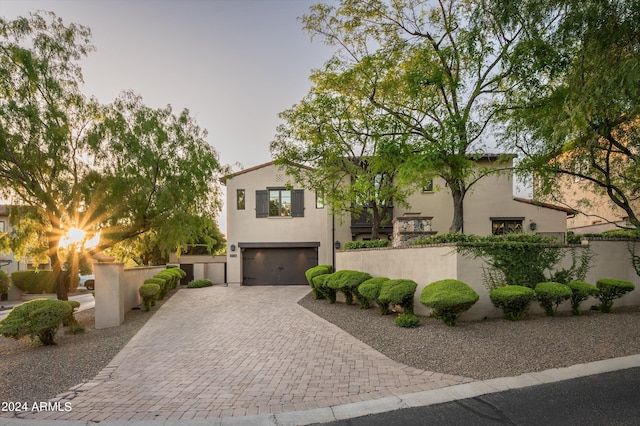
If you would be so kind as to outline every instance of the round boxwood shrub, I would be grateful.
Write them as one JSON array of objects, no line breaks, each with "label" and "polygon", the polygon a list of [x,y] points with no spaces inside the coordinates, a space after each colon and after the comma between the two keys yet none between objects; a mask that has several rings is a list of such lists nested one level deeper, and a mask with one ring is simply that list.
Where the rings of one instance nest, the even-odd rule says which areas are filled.
[{"label": "round boxwood shrub", "polygon": [[597,281],[596,284],[599,290],[597,297],[600,301],[600,311],[607,313],[611,312],[614,300],[635,289],[634,283],[625,280],[611,279],[604,278]]},{"label": "round boxwood shrub", "polygon": [[405,279],[392,279],[394,280],[389,280],[383,283],[379,296],[379,300],[383,303],[394,305],[398,305],[402,307],[403,312],[413,313],[413,305],[414,295],[418,284],[411,280]]},{"label": "round boxwood shrub", "polygon": [[422,290],[420,297],[420,302],[424,305],[433,308],[432,316],[440,319],[446,324],[450,326],[455,325],[461,314],[473,306],[479,299],[479,295],[469,286],[465,283],[461,281],[453,279],[446,279],[431,283]]},{"label": "round boxwood shrub", "polygon": [[336,290],[328,286],[327,283],[330,279],[333,274],[324,274],[316,276],[312,279],[313,284],[313,288],[317,289],[323,297],[327,299],[330,304],[335,303],[336,299]]},{"label": "round boxwood shrub", "polygon": [[19,339],[25,336],[29,336],[33,338],[37,336],[43,345],[51,345],[55,344],[54,337],[59,327],[65,319],[72,315],[72,307],[67,301],[52,299],[37,299],[20,304],[15,307],[0,323],[0,334],[9,338]]},{"label": "round boxwood shrub", "polygon": [[213,286],[213,282],[211,280],[207,279],[197,279],[188,283],[186,287],[189,288],[201,288],[206,287]]},{"label": "round boxwood shrub", "polygon": [[396,317],[395,324],[400,327],[407,328],[415,328],[419,326],[420,322],[418,317],[414,314],[409,312],[405,312]]},{"label": "round boxwood shrub", "polygon": [[554,316],[560,303],[570,298],[572,294],[571,288],[564,284],[556,282],[540,282],[535,287],[535,297],[536,299],[544,310],[547,316]]},{"label": "round boxwood shrub", "polygon": [[167,284],[167,280],[163,278],[159,278],[153,277],[154,278],[149,278],[145,280],[144,280],[143,284],[155,284],[159,286],[159,291],[155,298],[151,301],[151,306],[155,306],[155,302],[162,299],[163,289],[165,288]]},{"label": "round boxwood shrub", "polygon": [[528,310],[530,304],[535,296],[534,290],[526,286],[508,285],[509,286],[500,287],[490,291],[490,300],[494,306],[502,310],[508,320],[516,321],[524,318]]},{"label": "round boxwood shrub", "polygon": [[155,301],[156,301],[160,293],[161,289],[159,284],[148,282],[146,282],[150,280],[146,280],[144,284],[139,288],[139,293],[143,300],[143,307],[145,311],[150,311],[151,307],[155,305]]},{"label": "round boxwood shrub", "polygon": [[361,283],[358,289],[359,294],[363,297],[374,301],[378,305],[380,314],[382,315],[386,315],[390,313],[389,307],[388,303],[384,303],[379,300],[379,296],[383,283],[389,280],[389,278],[383,277],[374,277],[376,278],[371,278]]},{"label": "round boxwood shrub", "polygon": [[2,295],[8,293],[9,286],[11,281],[9,276],[5,271],[1,270],[0,271],[0,295]]},{"label": "round boxwood shrub", "polygon": [[358,291],[358,286],[365,281],[372,277],[368,273],[350,270],[340,270],[332,274],[330,279],[326,283],[327,286],[337,291],[341,291],[345,296],[345,303],[349,305],[353,304],[353,295],[357,298],[361,308],[365,309],[368,308],[368,301],[366,297],[362,297]]},{"label": "round boxwood shrub", "polygon": [[332,265],[319,265],[309,269],[305,271],[305,276],[309,284],[312,289],[313,297],[317,300],[325,298],[323,294],[314,286],[313,279],[314,277],[325,274],[328,274],[332,272]]},{"label": "round boxwood shrub", "polygon": [[566,285],[571,289],[572,293],[570,300],[571,300],[572,312],[573,315],[580,315],[581,311],[579,307],[580,303],[586,299],[591,296],[597,296],[599,289],[595,285],[582,281],[572,281]]}]

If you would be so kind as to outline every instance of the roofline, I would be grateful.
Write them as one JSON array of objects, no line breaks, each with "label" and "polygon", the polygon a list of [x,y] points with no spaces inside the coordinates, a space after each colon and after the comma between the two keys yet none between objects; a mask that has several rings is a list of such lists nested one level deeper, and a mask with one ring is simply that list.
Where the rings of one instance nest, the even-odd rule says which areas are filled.
[{"label": "roofline", "polygon": [[536,201],[531,199],[527,199],[518,197],[513,197],[514,201],[521,202],[527,204],[533,205],[539,207],[565,212],[568,215],[574,215],[578,213],[576,210],[569,208],[548,203],[544,202]]},{"label": "roofline", "polygon": [[[237,172],[226,175],[220,178],[220,182],[226,185],[226,180],[248,173],[273,165],[277,166],[274,161],[269,161],[271,162],[264,163],[245,169],[241,170]],[[294,163],[288,163],[291,165],[296,167],[303,168],[310,170],[314,170],[311,167]]]}]

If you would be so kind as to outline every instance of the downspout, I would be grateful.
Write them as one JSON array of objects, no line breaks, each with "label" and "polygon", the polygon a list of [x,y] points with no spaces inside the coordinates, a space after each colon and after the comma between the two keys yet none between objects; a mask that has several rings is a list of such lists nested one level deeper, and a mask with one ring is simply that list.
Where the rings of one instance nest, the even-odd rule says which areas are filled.
[{"label": "downspout", "polygon": [[331,244],[332,250],[332,265],[334,272],[335,270],[336,251],[335,244],[335,216],[336,215],[332,214],[332,230],[331,228],[332,234]]}]

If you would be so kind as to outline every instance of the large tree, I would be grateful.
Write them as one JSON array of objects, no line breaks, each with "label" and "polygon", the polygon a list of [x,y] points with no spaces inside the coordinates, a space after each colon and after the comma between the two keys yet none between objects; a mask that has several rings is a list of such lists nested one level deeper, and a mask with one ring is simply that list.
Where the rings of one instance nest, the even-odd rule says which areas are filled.
[{"label": "large tree", "polygon": [[[325,86],[354,98],[368,101],[378,113],[391,115],[403,126],[399,129],[411,143],[414,154],[406,159],[405,166],[410,175],[418,171],[428,171],[442,177],[452,196],[454,216],[449,230],[463,231],[463,201],[471,186],[491,169],[483,169],[479,175],[473,156],[485,149],[485,134],[494,122],[508,79],[512,73],[511,60],[528,28],[536,22],[537,15],[528,13],[529,1],[440,0],[436,1],[402,0],[389,2],[380,0],[343,0],[338,7],[319,4],[312,7],[310,14],[302,18],[305,28],[314,36],[321,36],[325,42],[338,47],[338,52],[318,74],[326,75]],[[515,15],[519,19],[506,19]]]},{"label": "large tree", "polygon": [[54,271],[58,277],[57,292],[60,299],[68,298],[62,272],[63,265],[58,252],[61,238],[70,228],[77,228],[92,234],[101,233],[100,243],[92,252],[104,250],[121,241],[152,231],[158,235],[163,248],[180,246],[197,240],[212,223],[220,206],[217,177],[220,167],[215,150],[206,142],[206,132],[199,128],[186,110],[176,115],[169,107],[156,109],[145,106],[140,97],[126,92],[111,105],[102,105],[83,96],[79,89],[82,78],[78,60],[91,50],[89,29],[73,24],[67,25],[52,13],[40,13],[12,21],[0,20],[0,189],[18,206],[12,216],[16,239],[5,235],[3,245],[19,254],[28,246],[34,256],[43,247]]},{"label": "large tree", "polygon": [[337,91],[324,88],[323,82],[319,80],[324,75],[318,75],[314,89],[301,103],[279,115],[286,122],[279,127],[276,137],[270,147],[276,163],[285,169],[300,184],[320,194],[335,214],[342,218],[343,213],[348,212],[371,223],[371,238],[378,239],[381,226],[390,221],[393,205],[403,205],[411,187],[399,173],[409,153],[405,135],[397,129],[401,125],[393,115],[379,111],[367,101],[344,95]]},{"label": "large tree", "polygon": [[[550,6],[559,16],[554,32],[545,37],[534,33],[530,42],[535,48],[528,51],[527,60],[519,62],[520,72],[529,76],[526,83],[510,94],[511,109],[507,115],[509,122],[505,134],[505,142],[521,151],[525,158],[521,165],[522,170],[535,173],[543,196],[552,197],[561,202],[566,200],[556,196],[561,192],[560,185],[569,180],[578,182],[587,192],[607,196],[615,206],[623,210],[633,226],[640,227],[640,168],[640,25],[640,2],[636,0],[586,0],[580,1],[559,0],[551,2]],[[571,206],[580,210],[580,204]]]}]

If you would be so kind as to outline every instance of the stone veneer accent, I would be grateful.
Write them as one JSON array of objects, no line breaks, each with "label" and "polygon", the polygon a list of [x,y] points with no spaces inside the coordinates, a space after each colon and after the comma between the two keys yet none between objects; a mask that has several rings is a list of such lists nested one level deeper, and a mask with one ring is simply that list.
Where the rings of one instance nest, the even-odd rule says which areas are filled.
[{"label": "stone veneer accent", "polygon": [[410,246],[413,240],[423,237],[436,234],[436,231],[432,231],[432,221],[433,217],[419,216],[401,216],[393,219],[393,227],[392,244],[393,248]]}]

